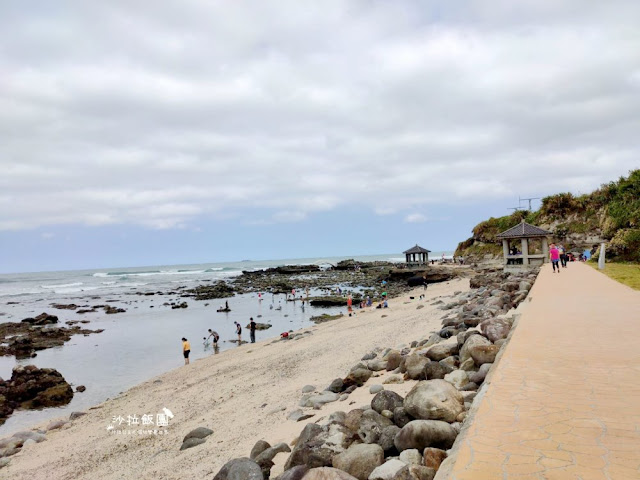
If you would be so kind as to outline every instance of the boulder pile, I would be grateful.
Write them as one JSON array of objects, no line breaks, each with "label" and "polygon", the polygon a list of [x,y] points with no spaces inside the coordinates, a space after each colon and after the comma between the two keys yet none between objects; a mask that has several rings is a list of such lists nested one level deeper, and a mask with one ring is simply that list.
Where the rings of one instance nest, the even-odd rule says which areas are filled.
[{"label": "boulder pile", "polygon": [[[293,448],[284,466],[284,471],[276,480],[322,479],[349,480],[431,480],[448,456],[476,396],[512,327],[513,318],[506,313],[525,299],[537,275],[536,271],[505,275],[502,271],[486,271],[471,280],[472,291],[454,294],[449,302],[439,301],[444,312],[442,329],[423,339],[412,342],[410,347],[378,349],[365,355],[343,378],[336,378],[322,392],[310,385],[304,386],[298,409],[288,414],[289,420],[300,421],[316,416],[308,409],[319,410],[327,403],[347,400],[351,393],[382,372],[393,372],[382,385],[371,385],[368,392],[375,393],[370,404],[347,411],[334,412],[323,422],[308,423],[292,444]],[[213,479],[220,480],[236,478],[269,479],[274,454],[290,451],[284,443],[274,450],[262,440],[256,444],[249,457],[234,459],[227,463]],[[401,383],[412,380],[417,382],[405,397],[383,387],[388,384]],[[258,452],[270,451],[266,461]]]}]

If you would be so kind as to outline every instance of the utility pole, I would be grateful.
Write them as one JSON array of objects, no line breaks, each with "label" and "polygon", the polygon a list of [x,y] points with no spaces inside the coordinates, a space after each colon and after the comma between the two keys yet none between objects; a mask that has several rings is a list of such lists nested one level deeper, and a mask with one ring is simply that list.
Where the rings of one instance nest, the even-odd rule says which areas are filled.
[{"label": "utility pole", "polygon": [[523,201],[528,201],[529,206],[528,210],[531,211],[532,211],[532,200],[540,199],[540,197],[524,198],[520,198],[519,196],[519,204]]}]

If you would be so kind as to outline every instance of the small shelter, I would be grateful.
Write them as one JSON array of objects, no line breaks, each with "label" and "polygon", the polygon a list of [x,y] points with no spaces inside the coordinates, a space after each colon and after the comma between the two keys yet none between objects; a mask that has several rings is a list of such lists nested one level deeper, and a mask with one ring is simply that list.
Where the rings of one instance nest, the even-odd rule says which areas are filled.
[{"label": "small shelter", "polygon": [[416,244],[415,246],[403,252],[406,258],[406,263],[410,265],[417,265],[428,264],[428,255],[430,251],[426,249],[421,247]]},{"label": "small shelter", "polygon": [[496,238],[502,240],[503,244],[503,249],[505,270],[512,271],[533,266],[538,266],[548,262],[549,250],[547,237],[553,234],[551,232],[529,224],[522,220],[521,223],[497,235]]}]

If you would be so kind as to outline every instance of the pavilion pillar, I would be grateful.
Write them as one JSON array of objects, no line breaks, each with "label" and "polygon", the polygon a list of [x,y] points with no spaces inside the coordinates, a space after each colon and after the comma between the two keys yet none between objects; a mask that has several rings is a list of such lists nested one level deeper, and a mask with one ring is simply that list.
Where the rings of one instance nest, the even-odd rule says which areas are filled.
[{"label": "pavilion pillar", "polygon": [[509,247],[509,243],[507,239],[503,239],[503,249],[504,263],[505,265],[508,263]]},{"label": "pavilion pillar", "polygon": [[523,261],[523,265],[529,265],[529,261],[528,254],[529,256],[528,247],[528,239],[526,238],[522,238],[521,241],[521,246]]},{"label": "pavilion pillar", "polygon": [[549,254],[548,241],[546,237],[542,237],[542,252],[544,256],[543,261],[543,263],[548,263],[549,261]]}]

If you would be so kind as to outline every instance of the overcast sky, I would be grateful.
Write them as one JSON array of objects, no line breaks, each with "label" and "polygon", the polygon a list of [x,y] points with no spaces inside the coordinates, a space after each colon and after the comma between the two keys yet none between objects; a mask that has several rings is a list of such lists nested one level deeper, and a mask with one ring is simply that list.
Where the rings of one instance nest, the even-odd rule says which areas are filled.
[{"label": "overcast sky", "polygon": [[184,0],[180,2],[116,1],[26,1],[0,2],[0,272],[202,262],[251,258],[281,258],[402,251],[417,242],[432,250],[452,250],[482,218],[507,214],[520,197],[538,197],[562,191],[587,192],[640,166],[640,2],[636,0],[336,1],[238,1]]}]

